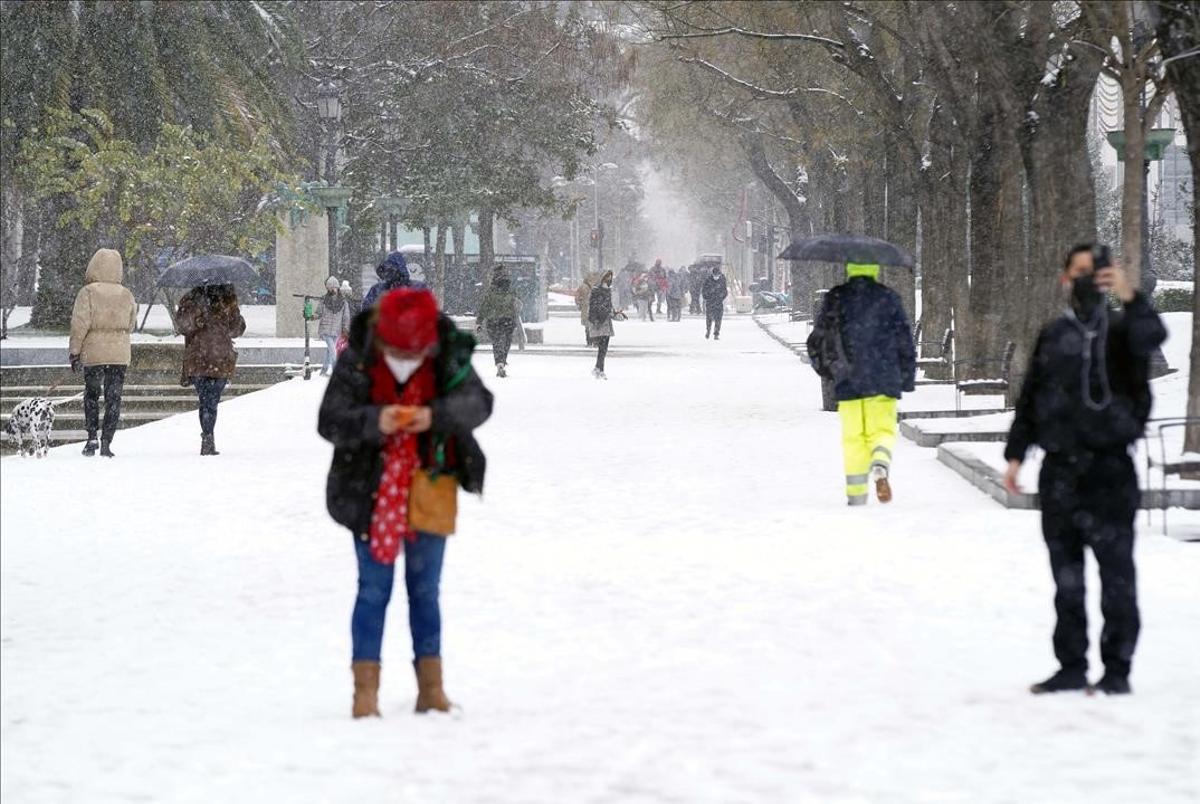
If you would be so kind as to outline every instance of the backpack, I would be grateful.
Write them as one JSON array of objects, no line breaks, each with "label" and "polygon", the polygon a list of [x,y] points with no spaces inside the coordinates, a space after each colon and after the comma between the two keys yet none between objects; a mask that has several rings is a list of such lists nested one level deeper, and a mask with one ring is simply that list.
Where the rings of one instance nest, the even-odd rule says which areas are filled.
[{"label": "backpack", "polygon": [[842,312],[839,298],[832,291],[825,298],[813,329],[806,342],[806,346],[811,365],[818,375],[827,380],[837,382],[850,375],[852,368],[841,335],[841,326]]}]

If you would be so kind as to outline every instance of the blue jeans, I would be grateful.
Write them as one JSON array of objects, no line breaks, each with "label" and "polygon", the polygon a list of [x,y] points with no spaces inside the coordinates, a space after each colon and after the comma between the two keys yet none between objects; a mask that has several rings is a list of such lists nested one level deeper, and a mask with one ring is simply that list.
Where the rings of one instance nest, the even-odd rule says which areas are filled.
[{"label": "blue jeans", "polygon": [[324,374],[331,372],[337,357],[336,348],[337,336],[325,335],[321,338],[325,343],[326,347],[322,372]]},{"label": "blue jeans", "polygon": [[[409,608],[409,621],[415,657],[440,656],[441,623],[439,601],[439,588],[446,538],[419,532],[417,542],[406,542],[404,546],[404,568]],[[358,592],[351,623],[353,660],[379,661],[387,607],[391,597],[395,566],[377,563],[372,557],[367,542],[354,538],[358,567]]]},{"label": "blue jeans", "polygon": [[199,418],[203,435],[213,435],[217,416],[217,408],[223,391],[228,381],[222,378],[204,377],[192,377],[192,382],[197,392],[199,401]]}]

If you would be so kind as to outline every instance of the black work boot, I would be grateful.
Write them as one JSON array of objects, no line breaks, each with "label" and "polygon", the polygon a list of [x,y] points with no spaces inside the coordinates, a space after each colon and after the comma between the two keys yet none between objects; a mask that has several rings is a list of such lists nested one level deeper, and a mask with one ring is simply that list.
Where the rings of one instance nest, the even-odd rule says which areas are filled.
[{"label": "black work boot", "polygon": [[98,447],[98,443],[94,435],[89,435],[81,454],[90,458],[96,454]]},{"label": "black work boot", "polygon": [[102,456],[111,458],[115,456],[110,447],[111,443],[111,439],[103,439],[100,444],[100,455]]},{"label": "black work boot", "polygon": [[1041,694],[1083,690],[1087,688],[1086,672],[1082,670],[1071,670],[1061,669],[1045,681],[1031,685],[1030,692],[1036,695]]},{"label": "black work boot", "polygon": [[1093,686],[1089,688],[1089,694],[1093,694],[1099,692],[1109,695],[1117,695],[1130,694],[1132,690],[1127,676],[1112,672],[1106,671],[1100,680]]},{"label": "black work boot", "polygon": [[202,456],[211,455],[213,456],[221,454],[216,450],[214,434],[202,434],[201,450],[200,453]]}]

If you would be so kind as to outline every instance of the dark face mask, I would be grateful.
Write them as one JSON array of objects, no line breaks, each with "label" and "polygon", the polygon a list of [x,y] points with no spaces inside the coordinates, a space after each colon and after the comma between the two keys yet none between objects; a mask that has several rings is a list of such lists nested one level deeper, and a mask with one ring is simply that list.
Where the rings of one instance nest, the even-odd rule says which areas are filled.
[{"label": "dark face mask", "polygon": [[1072,281],[1071,302],[1073,308],[1080,319],[1087,321],[1092,319],[1104,304],[1104,294],[1096,285],[1094,275],[1088,274],[1076,278]]}]

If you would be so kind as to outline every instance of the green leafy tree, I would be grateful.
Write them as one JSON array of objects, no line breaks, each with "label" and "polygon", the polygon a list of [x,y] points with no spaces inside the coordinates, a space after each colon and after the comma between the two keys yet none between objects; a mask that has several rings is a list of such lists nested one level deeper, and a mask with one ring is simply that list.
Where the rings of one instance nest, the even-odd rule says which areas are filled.
[{"label": "green leafy tree", "polygon": [[[295,184],[298,179],[285,173],[278,157],[262,135],[245,148],[222,145],[188,127],[164,124],[152,149],[143,154],[131,140],[117,138],[109,117],[96,109],[76,113],[53,111],[42,136],[28,138],[22,153],[21,182],[34,198],[50,200],[60,212],[53,224],[62,231],[87,233],[89,243],[120,249],[127,264],[127,281],[142,298],[156,278],[155,266],[192,254],[211,252],[256,256],[271,248],[277,224],[274,210],[263,201],[280,182]],[[69,316],[71,294],[60,287],[49,287],[38,300],[48,323],[62,324]],[[83,280],[83,262],[73,265],[75,289]]]}]

